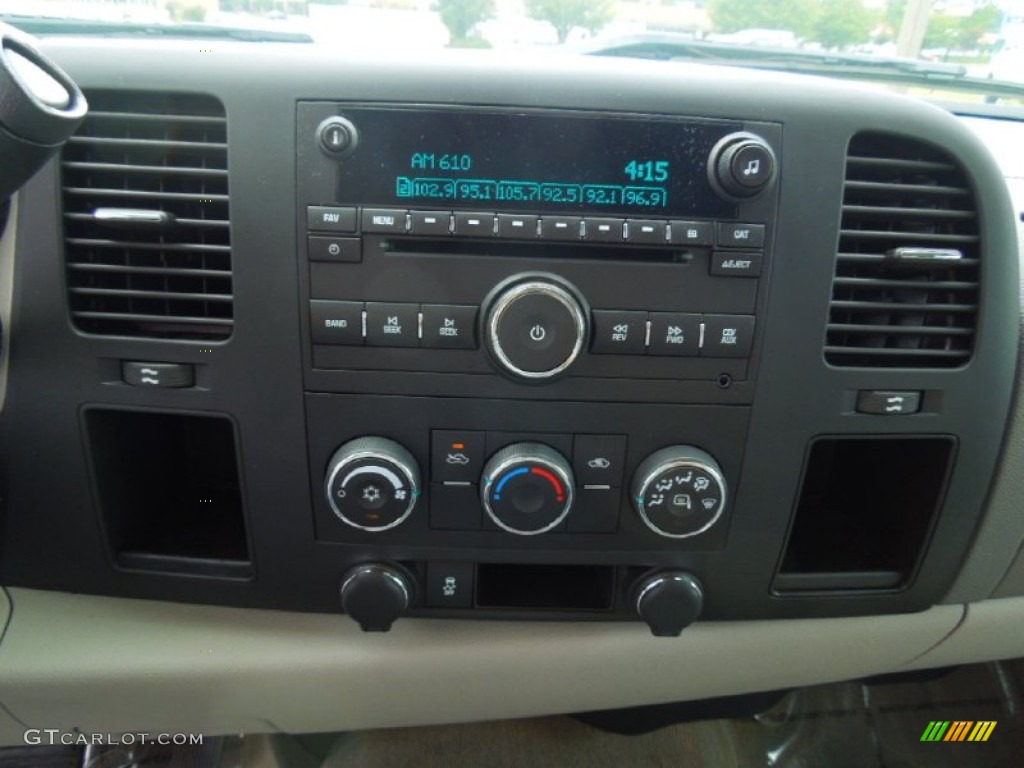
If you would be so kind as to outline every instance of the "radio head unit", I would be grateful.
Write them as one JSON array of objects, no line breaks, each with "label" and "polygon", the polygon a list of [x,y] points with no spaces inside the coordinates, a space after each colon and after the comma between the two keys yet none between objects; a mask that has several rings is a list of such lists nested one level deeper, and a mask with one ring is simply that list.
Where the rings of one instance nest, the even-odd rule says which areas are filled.
[{"label": "radio head unit", "polygon": [[[742,130],[741,123],[631,115],[599,116],[584,113],[466,109],[345,107],[320,125],[321,146],[340,159],[336,201],[344,204],[413,207],[450,206],[454,208],[502,212],[587,213],[633,217],[735,219],[736,205],[713,188],[715,163],[708,160],[721,140]],[[771,151],[749,149],[734,162],[750,191],[770,181],[774,165]]]}]

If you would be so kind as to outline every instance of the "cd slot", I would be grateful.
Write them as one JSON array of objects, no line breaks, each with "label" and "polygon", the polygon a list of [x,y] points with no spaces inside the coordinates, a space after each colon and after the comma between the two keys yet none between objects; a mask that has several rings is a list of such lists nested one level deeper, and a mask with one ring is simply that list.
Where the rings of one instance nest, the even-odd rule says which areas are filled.
[{"label": "cd slot", "polygon": [[645,247],[616,244],[562,243],[542,240],[511,242],[484,239],[426,238],[395,237],[381,240],[381,248],[385,253],[407,255],[464,255],[521,258],[566,259],[688,264],[694,259],[694,248],[677,246]]}]

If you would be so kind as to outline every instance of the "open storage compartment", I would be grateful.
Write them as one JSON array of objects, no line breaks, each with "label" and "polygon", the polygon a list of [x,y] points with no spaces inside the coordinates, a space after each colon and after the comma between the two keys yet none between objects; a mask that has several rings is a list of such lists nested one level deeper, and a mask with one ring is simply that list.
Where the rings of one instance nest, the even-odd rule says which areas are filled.
[{"label": "open storage compartment", "polygon": [[476,587],[476,605],[482,608],[534,609],[543,610],[579,610],[598,611],[611,609],[615,591],[615,568],[610,566],[482,563],[477,566]]},{"label": "open storage compartment", "polygon": [[234,424],[225,416],[91,408],[84,413],[87,441],[102,520],[114,560],[122,568],[228,578],[247,578],[253,575],[244,519]]},{"label": "open storage compartment", "polygon": [[820,437],[811,445],[804,472],[802,488],[779,571],[772,586],[777,593],[842,590],[893,590],[905,585],[913,575],[944,497],[955,446],[952,437],[862,437]]}]

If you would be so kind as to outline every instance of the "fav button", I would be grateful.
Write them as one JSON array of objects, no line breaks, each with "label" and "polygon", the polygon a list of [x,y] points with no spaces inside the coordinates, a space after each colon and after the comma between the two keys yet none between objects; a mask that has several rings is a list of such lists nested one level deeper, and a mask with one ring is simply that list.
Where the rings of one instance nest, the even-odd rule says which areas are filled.
[{"label": "fav button", "polygon": [[317,231],[351,233],[356,232],[356,211],[355,207],[307,206],[307,226],[310,231]]}]

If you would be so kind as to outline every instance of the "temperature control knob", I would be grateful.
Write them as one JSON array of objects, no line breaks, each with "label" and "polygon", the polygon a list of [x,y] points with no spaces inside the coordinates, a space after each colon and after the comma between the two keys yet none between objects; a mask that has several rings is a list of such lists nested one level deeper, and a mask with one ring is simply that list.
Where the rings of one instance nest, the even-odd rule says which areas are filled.
[{"label": "temperature control knob", "polygon": [[569,513],[573,500],[573,476],[571,466],[561,454],[546,445],[526,442],[510,445],[497,452],[484,467],[482,483],[482,500],[485,510],[493,522],[506,531],[521,535],[531,535],[546,532],[557,526]]},{"label": "temperature control knob", "polygon": [[345,524],[367,531],[383,531],[401,524],[412,512],[420,493],[420,473],[415,459],[404,447],[391,440],[378,437],[363,437],[346,443],[336,450],[329,461],[325,484],[325,492],[332,510]]},{"label": "temperature control knob", "polygon": [[752,198],[764,191],[774,179],[776,164],[774,153],[769,145],[760,137],[753,134],[740,132],[728,135],[718,142],[711,152],[708,164],[709,177],[713,187],[727,198],[732,199]]},{"label": "temperature control knob", "polygon": [[588,328],[587,321],[589,314],[581,299],[571,287],[552,275],[522,275],[499,287],[492,295],[485,318],[484,335],[491,356],[499,367],[516,378],[534,381],[548,380],[565,372],[578,358],[585,346]]},{"label": "temperature control knob", "polygon": [[679,445],[662,449],[649,456],[637,469],[633,479],[632,498],[635,509],[647,526],[660,535],[672,538],[685,538],[705,532],[713,526],[723,512],[726,501],[726,484],[720,468],[714,458],[701,449],[691,446]]}]

